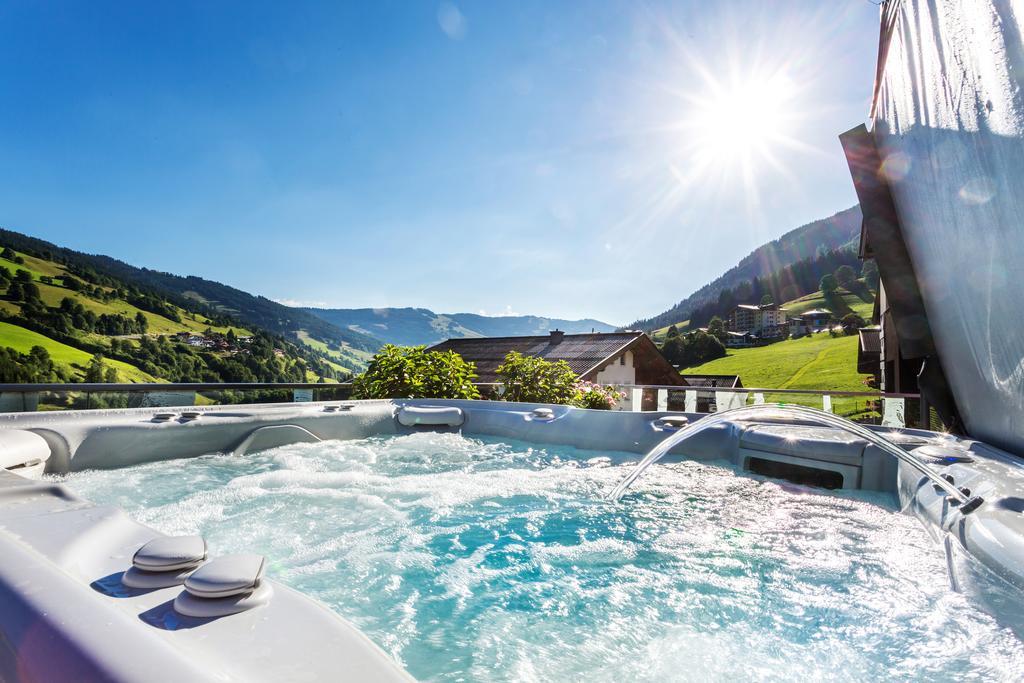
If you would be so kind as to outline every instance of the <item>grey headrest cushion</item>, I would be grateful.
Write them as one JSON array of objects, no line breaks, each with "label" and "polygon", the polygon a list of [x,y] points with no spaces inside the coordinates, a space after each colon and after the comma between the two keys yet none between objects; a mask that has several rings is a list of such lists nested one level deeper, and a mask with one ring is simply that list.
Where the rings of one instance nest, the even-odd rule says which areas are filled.
[{"label": "grey headrest cushion", "polygon": [[185,590],[192,595],[201,598],[222,598],[251,592],[259,586],[265,570],[265,557],[249,553],[219,557],[202,566],[189,576],[184,583]]},{"label": "grey headrest cushion", "polygon": [[181,536],[177,537],[162,537],[151,540],[140,548],[133,557],[133,566],[140,570],[161,572],[178,570],[196,566],[206,559],[207,549],[205,540],[200,536]]}]

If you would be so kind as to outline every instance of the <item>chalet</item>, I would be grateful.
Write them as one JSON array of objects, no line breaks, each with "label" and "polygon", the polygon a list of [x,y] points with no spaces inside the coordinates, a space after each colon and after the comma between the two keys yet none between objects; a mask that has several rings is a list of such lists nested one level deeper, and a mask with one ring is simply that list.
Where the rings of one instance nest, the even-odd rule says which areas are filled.
[{"label": "chalet", "polygon": [[832,319],[832,315],[830,311],[819,309],[814,309],[794,317],[789,320],[789,331],[791,337],[798,337],[810,334],[824,331],[829,329]]},{"label": "chalet", "polygon": [[738,331],[726,331],[725,346],[729,348],[742,348],[757,345],[758,337],[751,332],[747,331],[740,332]]},{"label": "chalet", "polygon": [[[644,332],[634,331],[566,335],[563,331],[553,330],[549,335],[533,336],[470,338],[449,339],[430,348],[431,351],[454,351],[466,360],[475,364],[479,382],[490,383],[499,381],[496,371],[510,351],[516,351],[524,355],[538,357],[552,362],[565,361],[580,379],[606,385],[624,386],[637,385],[685,385],[680,375],[664,357],[650,338]],[[643,409],[654,409],[655,397],[645,393]],[[616,407],[626,410],[632,409],[630,396]]]},{"label": "chalet", "polygon": [[749,332],[762,339],[770,339],[785,336],[786,310],[774,304],[753,305],[743,304],[736,306],[730,314],[726,322],[727,330],[734,332]]}]

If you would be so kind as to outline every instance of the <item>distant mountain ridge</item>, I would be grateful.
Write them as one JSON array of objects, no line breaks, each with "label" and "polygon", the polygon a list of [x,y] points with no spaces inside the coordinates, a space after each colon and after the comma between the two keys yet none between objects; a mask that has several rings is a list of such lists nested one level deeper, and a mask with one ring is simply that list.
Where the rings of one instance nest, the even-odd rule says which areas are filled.
[{"label": "distant mountain ridge", "polygon": [[717,299],[721,293],[753,279],[767,277],[786,267],[824,252],[857,248],[862,218],[859,204],[829,217],[811,222],[788,232],[779,238],[757,248],[718,278],[694,292],[671,308],[655,316],[635,321],[630,327],[649,331],[687,320],[693,311]]},{"label": "distant mountain ridge", "polygon": [[336,309],[307,308],[303,310],[335,326],[375,338],[380,342],[401,345],[429,345],[451,338],[474,337],[518,336],[546,334],[555,328],[570,334],[614,331],[615,326],[593,319],[571,320],[549,318],[538,316],[490,316],[467,313],[445,314],[422,308],[384,308]]}]

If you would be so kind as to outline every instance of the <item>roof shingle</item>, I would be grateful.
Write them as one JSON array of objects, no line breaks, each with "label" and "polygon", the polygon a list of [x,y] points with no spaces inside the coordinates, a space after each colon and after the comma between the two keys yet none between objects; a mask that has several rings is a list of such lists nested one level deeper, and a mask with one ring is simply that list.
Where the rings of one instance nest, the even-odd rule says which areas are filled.
[{"label": "roof shingle", "polygon": [[564,335],[557,344],[551,335],[536,336],[468,338],[449,339],[430,348],[431,352],[453,350],[465,360],[476,364],[477,372],[480,382],[491,382],[497,379],[496,370],[510,351],[516,351],[524,355],[540,357],[553,362],[564,360],[577,375],[583,374],[641,336],[643,332],[615,332],[586,334]]}]

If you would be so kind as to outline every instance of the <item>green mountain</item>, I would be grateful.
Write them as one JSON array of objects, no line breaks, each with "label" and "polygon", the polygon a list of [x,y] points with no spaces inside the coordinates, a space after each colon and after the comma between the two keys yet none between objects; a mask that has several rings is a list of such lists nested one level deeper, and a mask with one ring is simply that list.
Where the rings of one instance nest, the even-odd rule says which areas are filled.
[{"label": "green mountain", "polygon": [[367,336],[333,326],[299,308],[289,307],[260,296],[253,295],[221,283],[194,276],[182,276],[133,266],[108,256],[87,254],[57,246],[43,240],[8,230],[0,230],[0,244],[18,251],[45,254],[80,269],[91,270],[147,290],[154,291],[183,307],[190,307],[215,315],[228,315],[246,324],[281,335],[293,335],[299,330],[304,330],[315,339],[364,351],[374,351],[380,344]]},{"label": "green mountain", "polygon": [[[830,217],[810,223],[790,231],[779,238],[763,245],[752,252],[718,278],[694,292],[671,308],[657,315],[635,321],[630,328],[652,330],[689,320],[697,313],[702,320],[711,317],[705,313],[714,308],[723,295],[728,298],[740,293],[744,283],[770,278],[787,269],[814,270],[805,266],[818,260],[827,261],[828,252],[846,253],[857,249],[862,218],[859,206],[854,206]],[[812,292],[818,284],[815,279],[813,288],[797,287],[797,291],[780,292],[776,299],[782,301]],[[857,262],[854,256],[850,261]]]},{"label": "green mountain", "polygon": [[318,317],[212,281],[137,268],[106,256],[84,254],[18,233],[0,229],[0,381],[164,381],[187,382],[312,381],[343,378],[362,368],[371,352],[380,346],[378,340],[329,324]]},{"label": "green mountain", "polygon": [[487,316],[467,313],[441,314],[423,308],[339,309],[327,309],[309,308],[305,310],[336,326],[373,337],[381,342],[402,345],[429,345],[452,337],[480,337],[542,335],[555,328],[570,334],[613,331],[616,327],[594,319],[567,320],[533,316]]},{"label": "green mountain", "polygon": [[58,246],[23,233],[0,229],[0,245],[26,254],[37,254],[78,271],[93,273],[165,299],[177,307],[213,317],[224,317],[253,329],[284,337],[329,355],[334,362],[349,371],[364,367],[369,356],[381,346],[376,339],[343,328],[339,328],[300,308],[294,308],[229,286],[192,275],[185,276],[133,266],[109,256],[87,254]]}]

